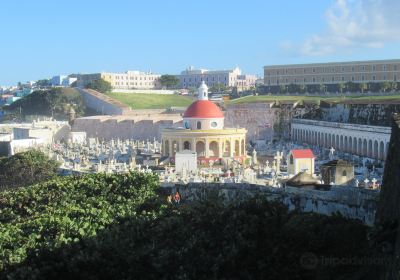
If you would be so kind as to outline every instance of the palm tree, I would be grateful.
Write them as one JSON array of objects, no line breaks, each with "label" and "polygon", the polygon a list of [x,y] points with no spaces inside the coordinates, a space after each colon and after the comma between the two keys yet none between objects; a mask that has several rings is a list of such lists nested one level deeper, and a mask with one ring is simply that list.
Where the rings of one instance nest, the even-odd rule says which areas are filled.
[{"label": "palm tree", "polygon": [[383,82],[379,85],[381,85],[381,89],[383,90],[384,94],[388,88],[389,89],[391,86],[391,84],[389,82],[385,81],[386,82]]},{"label": "palm tree", "polygon": [[397,90],[397,86],[398,86],[397,82],[392,82],[390,87],[392,91],[396,91]]},{"label": "palm tree", "polygon": [[364,91],[364,90],[368,89],[368,84],[366,83],[361,83],[360,86],[360,88],[363,95]]},{"label": "palm tree", "polygon": [[345,89],[345,84],[343,83],[339,83],[338,86],[339,91],[340,89],[341,95],[343,92],[344,87]]}]

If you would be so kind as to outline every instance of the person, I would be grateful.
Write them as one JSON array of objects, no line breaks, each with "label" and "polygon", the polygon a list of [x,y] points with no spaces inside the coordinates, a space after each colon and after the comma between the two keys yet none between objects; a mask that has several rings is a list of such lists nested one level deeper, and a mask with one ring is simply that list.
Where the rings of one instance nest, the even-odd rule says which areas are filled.
[{"label": "person", "polygon": [[180,196],[179,192],[177,191],[174,197],[174,199],[175,203],[179,204],[180,202],[181,197]]}]

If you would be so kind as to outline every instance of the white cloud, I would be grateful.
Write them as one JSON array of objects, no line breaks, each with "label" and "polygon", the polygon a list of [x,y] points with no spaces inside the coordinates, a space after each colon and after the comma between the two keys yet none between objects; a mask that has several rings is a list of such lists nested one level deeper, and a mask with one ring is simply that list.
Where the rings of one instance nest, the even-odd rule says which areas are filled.
[{"label": "white cloud", "polygon": [[326,11],[325,16],[327,27],[322,34],[315,34],[305,39],[301,44],[295,44],[287,41],[282,44],[282,47],[288,50],[297,50],[304,55],[324,55],[336,53],[340,51],[355,51],[360,48],[382,48],[386,43],[400,41],[400,0],[336,0],[334,4]]}]

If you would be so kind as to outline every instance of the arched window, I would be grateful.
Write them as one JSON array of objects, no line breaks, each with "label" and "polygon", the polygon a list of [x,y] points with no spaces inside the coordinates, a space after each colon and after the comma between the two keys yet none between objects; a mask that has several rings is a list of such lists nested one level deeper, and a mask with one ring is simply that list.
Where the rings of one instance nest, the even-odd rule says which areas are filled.
[{"label": "arched window", "polygon": [[343,177],[347,176],[347,174],[346,170],[343,170],[342,175]]},{"label": "arched window", "polygon": [[290,158],[290,164],[293,164],[293,155],[291,155]]},{"label": "arched window", "polygon": [[197,123],[197,129],[201,129],[201,122],[199,120]]}]

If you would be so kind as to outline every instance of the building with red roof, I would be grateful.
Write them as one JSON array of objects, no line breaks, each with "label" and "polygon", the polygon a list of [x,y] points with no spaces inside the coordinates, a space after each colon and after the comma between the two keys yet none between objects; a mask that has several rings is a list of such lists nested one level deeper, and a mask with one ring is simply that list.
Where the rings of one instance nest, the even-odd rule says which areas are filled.
[{"label": "building with red roof", "polygon": [[289,152],[287,159],[287,164],[288,168],[287,168],[289,176],[293,176],[301,172],[305,172],[311,175],[315,174],[314,173],[315,161],[315,156],[312,150],[310,149],[294,149]]},{"label": "building with red roof", "polygon": [[243,128],[224,128],[224,115],[220,108],[214,103],[208,100],[208,88],[204,81],[203,81],[198,90],[198,99],[189,106],[183,115],[183,127],[179,128],[167,128],[162,131],[162,146],[163,156],[169,156],[173,162],[176,153],[186,150],[197,152],[197,159],[199,164],[207,164],[211,161],[219,163],[225,158],[235,159],[241,162],[245,159],[246,155],[245,144],[246,146],[246,136],[247,130]]}]

